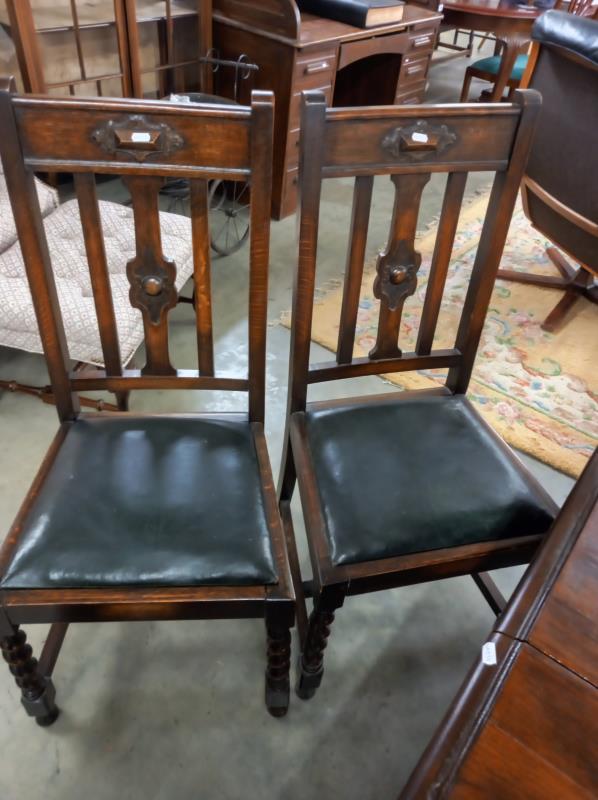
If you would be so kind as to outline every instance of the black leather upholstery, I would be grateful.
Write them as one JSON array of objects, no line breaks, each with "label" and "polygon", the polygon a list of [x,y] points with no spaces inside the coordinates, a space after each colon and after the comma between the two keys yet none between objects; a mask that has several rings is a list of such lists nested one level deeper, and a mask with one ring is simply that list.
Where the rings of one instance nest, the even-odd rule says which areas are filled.
[{"label": "black leather upholstery", "polygon": [[462,397],[427,397],[410,400],[393,400],[379,404],[346,406],[306,412],[307,432],[319,488],[333,563],[345,564],[523,535],[542,534],[548,530],[556,511],[554,504],[513,455],[500,443]]},{"label": "black leather upholstery", "polygon": [[534,24],[531,37],[536,41],[546,44],[562,47],[584,58],[598,66],[598,20],[586,18],[560,11],[550,10],[540,16]]},{"label": "black leather upholstery", "polygon": [[73,423],[25,523],[20,543],[0,584],[2,588],[134,586],[173,586],[269,584],[277,580],[271,549],[252,434],[247,422],[183,417],[81,418]]}]

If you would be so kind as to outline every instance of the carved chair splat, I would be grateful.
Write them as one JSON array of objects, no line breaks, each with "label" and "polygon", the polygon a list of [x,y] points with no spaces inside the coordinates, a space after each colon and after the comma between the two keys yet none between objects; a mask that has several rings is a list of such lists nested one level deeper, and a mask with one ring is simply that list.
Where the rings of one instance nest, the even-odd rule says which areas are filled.
[{"label": "carved chair splat", "polygon": [[[335,614],[346,596],[470,573],[496,613],[505,605],[486,570],[527,562],[541,541],[557,511],[553,502],[504,443],[486,425],[465,398],[479,340],[540,105],[540,96],[534,92],[518,92],[515,104],[395,108],[327,109],[322,94],[307,91],[303,96],[300,177],[301,196],[299,257],[294,282],[287,424],[279,486],[279,500],[298,606],[297,618],[302,650],[297,694],[304,699],[313,696],[322,679],[324,651]],[[324,179],[355,177],[355,185],[336,359],[320,365],[309,361],[315,287],[321,189]],[[467,177],[470,171],[493,171],[496,176],[453,348],[444,349],[433,345]],[[377,342],[367,357],[356,357],[353,352],[374,176],[389,176],[396,190],[388,243],[378,259],[373,292],[379,300]],[[432,173],[446,173],[447,182],[415,352],[401,350],[401,314],[417,286],[421,256],[416,250],[415,235],[422,192]],[[310,384],[362,376],[438,368],[448,370],[445,385],[431,390],[308,402]],[[313,575],[312,581],[302,581],[289,503],[298,482]],[[313,610],[308,618],[304,597],[313,595]]]},{"label": "carved chair splat", "polygon": [[[286,714],[289,695],[290,630],[294,621],[294,602],[283,533],[264,435],[264,411],[273,107],[272,93],[254,92],[251,107],[218,105],[181,106],[165,102],[15,96],[14,89],[0,91],[0,140],[2,160],[61,426],[0,552],[0,648],[20,688],[26,711],[44,726],[58,717],[51,676],[69,622],[123,620],[264,618],[267,636],[266,705],[273,716]],[[217,376],[214,366],[207,196],[207,180],[251,181],[251,235],[248,289],[248,361],[246,377]],[[35,170],[73,173],[106,368],[71,374],[58,295],[33,179]],[[133,197],[136,255],[128,262],[129,301],[144,317],[146,364],[141,370],[123,369],[112,296],[121,284],[108,272],[94,174],[122,175]],[[197,342],[199,370],[176,369],[169,349],[168,320],[178,295],[176,261],[163,251],[156,197],[164,179],[173,176],[190,179],[192,203],[188,234],[192,239],[197,323],[189,328]],[[246,414],[80,414],[78,391],[176,390],[193,388],[246,392],[248,401]],[[52,628],[39,663],[34,659],[21,625],[50,622]]]}]

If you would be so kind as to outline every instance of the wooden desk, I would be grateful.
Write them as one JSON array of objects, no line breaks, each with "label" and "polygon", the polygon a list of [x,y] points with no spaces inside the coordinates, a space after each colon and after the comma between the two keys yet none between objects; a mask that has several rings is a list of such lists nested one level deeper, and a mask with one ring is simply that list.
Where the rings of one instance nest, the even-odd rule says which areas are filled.
[{"label": "wooden desk", "polygon": [[[307,14],[300,14],[294,0],[264,0],[258,3],[248,3],[237,0],[213,0],[214,42],[222,57],[236,59],[242,52],[261,67],[252,87],[273,90],[276,98],[274,155],[273,217],[281,218],[293,212],[297,202],[299,120],[301,92],[307,89],[321,89],[333,105],[361,105],[417,103],[422,101],[430,59],[442,14],[407,4],[401,23],[362,29]],[[216,75],[216,92],[231,96],[231,87],[219,83]]]},{"label": "wooden desk", "polygon": [[504,44],[500,69],[491,96],[493,102],[500,101],[516,60],[517,55],[525,51],[529,45],[532,27],[535,20],[546,8],[540,9],[532,4],[527,6],[514,0],[444,0],[444,21],[447,25],[465,29],[492,33]]},{"label": "wooden desk", "polygon": [[522,800],[527,797],[539,800],[594,800],[598,795],[598,450],[570,495],[551,532],[488,640],[496,647],[496,666],[484,664],[481,657],[470,673],[400,797],[404,800],[451,798],[465,800]]}]

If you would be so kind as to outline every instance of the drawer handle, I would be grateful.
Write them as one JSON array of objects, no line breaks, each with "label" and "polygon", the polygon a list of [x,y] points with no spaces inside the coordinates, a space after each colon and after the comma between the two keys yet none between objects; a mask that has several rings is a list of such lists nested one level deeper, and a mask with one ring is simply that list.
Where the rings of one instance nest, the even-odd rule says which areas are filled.
[{"label": "drawer handle", "polygon": [[430,35],[424,35],[426,36],[421,36],[413,39],[413,47],[416,48],[422,47],[431,44],[432,40]]},{"label": "drawer handle", "polygon": [[311,75],[327,71],[331,69],[331,64],[327,61],[323,61],[315,63],[309,64],[304,68],[304,75]]}]

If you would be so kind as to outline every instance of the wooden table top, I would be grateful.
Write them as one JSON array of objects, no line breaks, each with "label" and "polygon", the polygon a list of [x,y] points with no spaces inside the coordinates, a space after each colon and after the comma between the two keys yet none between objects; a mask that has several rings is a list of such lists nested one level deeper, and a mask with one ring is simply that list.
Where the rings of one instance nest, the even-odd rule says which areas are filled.
[{"label": "wooden table top", "polygon": [[462,800],[512,800],[526,798],[537,800],[596,800],[598,791],[598,450],[565,504],[550,535],[522,581],[436,733],[401,796],[401,800],[421,800],[431,798],[458,798]]},{"label": "wooden table top", "polygon": [[543,2],[528,5],[516,0],[444,0],[444,9],[448,11],[458,11],[471,14],[512,19],[534,19],[550,7]]},{"label": "wooden table top", "polygon": [[344,23],[306,13],[301,13],[301,19],[299,41],[301,46],[329,41],[342,42],[384,35],[402,30],[411,25],[442,19],[442,12],[434,12],[417,5],[405,4],[402,20],[396,23],[366,28],[355,27]]}]

